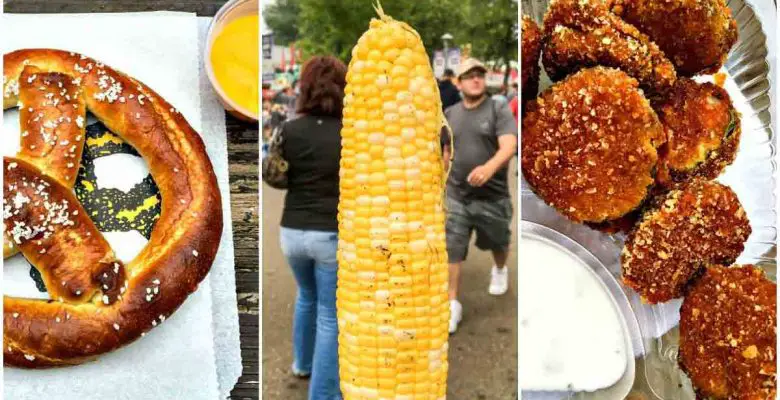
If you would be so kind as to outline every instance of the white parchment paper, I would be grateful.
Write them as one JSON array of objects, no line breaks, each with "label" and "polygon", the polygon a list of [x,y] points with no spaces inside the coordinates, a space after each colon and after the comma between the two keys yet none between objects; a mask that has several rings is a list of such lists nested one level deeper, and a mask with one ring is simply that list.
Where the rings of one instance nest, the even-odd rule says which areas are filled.
[{"label": "white parchment paper", "polygon": [[[124,399],[205,399],[226,398],[241,373],[241,365],[235,289],[233,246],[228,176],[227,147],[224,114],[211,89],[202,67],[202,44],[208,22],[186,13],[157,12],[123,14],[3,15],[0,34],[3,53],[19,48],[46,47],[75,51],[97,59],[145,83],[176,107],[203,138],[217,176],[222,196],[224,229],[221,244],[210,274],[177,312],[139,341],[84,365],[52,370],[32,371],[4,368],[4,398],[36,399],[41,397],[63,399],[105,398]],[[5,263],[4,292],[38,297],[24,275],[24,259],[19,255]],[[121,257],[133,257],[143,242],[129,240],[125,234],[106,233],[108,239]],[[112,168],[118,173],[103,180],[106,185],[121,185],[121,181],[137,179],[138,167],[125,169]],[[14,121],[3,121],[3,154],[12,153],[18,130],[13,130]],[[15,114],[5,114],[9,119],[16,118]]]},{"label": "white parchment paper", "polygon": [[214,333],[214,341],[220,398],[227,398],[242,372],[242,368],[234,264],[234,250],[229,183],[225,113],[207,77],[203,60],[207,33],[211,17],[199,17],[199,56],[203,130],[207,148],[220,149],[214,153],[209,152],[214,164],[223,200],[223,230],[222,245],[210,274],[212,285],[212,305]]}]

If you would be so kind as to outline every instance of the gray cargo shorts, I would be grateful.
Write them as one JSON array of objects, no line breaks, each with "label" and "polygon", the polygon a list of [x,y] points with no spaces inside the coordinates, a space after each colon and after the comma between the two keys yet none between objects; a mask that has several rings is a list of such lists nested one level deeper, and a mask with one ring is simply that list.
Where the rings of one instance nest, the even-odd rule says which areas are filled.
[{"label": "gray cargo shorts", "polygon": [[467,256],[472,231],[476,231],[476,246],[482,250],[508,251],[511,238],[511,230],[510,225],[512,220],[513,210],[511,198],[507,198],[493,201],[485,200],[475,200],[461,201],[447,195],[446,243],[449,263],[458,263],[464,261]]}]

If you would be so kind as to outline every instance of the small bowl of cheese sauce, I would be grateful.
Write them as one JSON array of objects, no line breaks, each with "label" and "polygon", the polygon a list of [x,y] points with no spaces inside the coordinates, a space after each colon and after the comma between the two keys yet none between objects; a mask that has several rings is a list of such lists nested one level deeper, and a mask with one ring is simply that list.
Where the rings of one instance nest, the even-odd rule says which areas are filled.
[{"label": "small bowl of cheese sauce", "polygon": [[212,20],[208,33],[204,60],[208,77],[224,108],[238,118],[253,122],[259,121],[259,4],[257,0],[230,0],[220,9]]}]

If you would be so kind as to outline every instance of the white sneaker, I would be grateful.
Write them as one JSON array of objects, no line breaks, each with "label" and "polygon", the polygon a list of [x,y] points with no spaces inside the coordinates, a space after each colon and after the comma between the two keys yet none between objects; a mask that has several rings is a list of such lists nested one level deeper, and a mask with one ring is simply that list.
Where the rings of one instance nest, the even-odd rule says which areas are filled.
[{"label": "white sneaker", "polygon": [[502,295],[506,293],[508,289],[508,269],[506,266],[499,268],[494,265],[491,271],[491,279],[489,287],[489,294],[496,296]]},{"label": "white sneaker", "polygon": [[450,301],[450,309],[449,332],[451,334],[457,331],[458,324],[462,321],[462,305],[458,300],[454,299]]}]

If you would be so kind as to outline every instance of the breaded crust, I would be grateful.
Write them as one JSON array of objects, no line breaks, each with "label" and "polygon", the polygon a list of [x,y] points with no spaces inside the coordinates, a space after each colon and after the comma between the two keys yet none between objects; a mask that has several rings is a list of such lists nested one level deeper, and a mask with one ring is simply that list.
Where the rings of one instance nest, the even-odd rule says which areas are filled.
[{"label": "breaded crust", "polygon": [[777,395],[776,372],[776,284],[768,280],[761,270],[751,265],[730,267],[712,266],[690,287],[681,307],[679,364],[690,378],[697,392],[697,398],[748,400],[762,400],[775,399]]},{"label": "breaded crust", "polygon": [[521,166],[526,179],[536,193],[546,202],[575,222],[602,222],[618,218],[637,208],[647,196],[649,188],[654,183],[654,170],[657,160],[656,148],[664,141],[662,127],[648,101],[642,94],[635,79],[616,69],[597,67],[580,71],[542,93],[539,98],[529,103],[523,122]]},{"label": "breaded crust", "polygon": [[616,0],[612,9],[626,21],[650,37],[674,64],[679,75],[684,76],[715,73],[721,68],[730,50],[738,38],[737,24],[724,0],[667,0],[663,1],[651,0]]},{"label": "breaded crust", "polygon": [[576,0],[552,0],[544,20],[545,39],[542,57],[544,67],[551,79],[558,80],[582,68],[600,65],[621,69],[639,81],[642,88],[650,92],[661,92],[671,87],[676,79],[676,72],[673,65],[658,47],[645,35],[610,11],[607,0],[580,1]]},{"label": "breaded crust", "polygon": [[522,41],[521,54],[521,98],[522,110],[527,102],[535,98],[538,92],[538,88],[540,69],[539,62],[542,40],[542,32],[538,25],[528,15],[523,15],[522,20],[521,37]]},{"label": "breaded crust", "polygon": [[727,91],[711,83],[698,83],[688,78],[680,78],[671,90],[653,105],[665,129],[667,142],[660,152],[661,159],[658,178],[659,184],[664,187],[675,187],[696,177],[713,180],[735,159],[741,134],[740,114],[734,109]]},{"label": "breaded crust", "polygon": [[734,262],[744,248],[744,244],[752,231],[745,212],[735,193],[728,187],[716,182],[695,180],[681,190],[673,190],[658,198],[644,214],[641,220],[628,236],[621,254],[623,282],[641,295],[643,301],[653,304],[681,297],[685,287],[707,264],[721,264],[728,265]]},{"label": "breaded crust", "polygon": [[646,199],[638,206],[623,216],[616,219],[609,220],[598,223],[584,223],[591,228],[602,232],[611,234],[623,232],[630,232],[639,220],[646,206],[651,200],[656,189],[655,187],[651,187],[651,190]]}]

